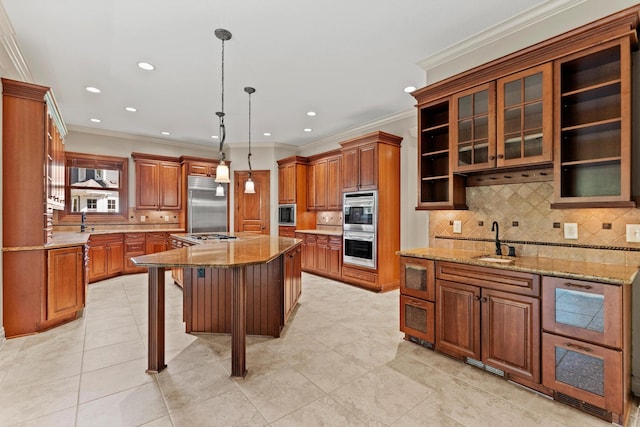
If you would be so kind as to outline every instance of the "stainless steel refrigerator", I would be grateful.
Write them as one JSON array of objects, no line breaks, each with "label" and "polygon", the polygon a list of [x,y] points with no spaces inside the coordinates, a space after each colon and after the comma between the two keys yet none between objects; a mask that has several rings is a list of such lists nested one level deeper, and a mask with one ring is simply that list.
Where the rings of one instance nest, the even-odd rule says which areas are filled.
[{"label": "stainless steel refrigerator", "polygon": [[213,232],[224,232],[228,231],[227,217],[227,206],[228,184],[221,184],[224,188],[224,197],[216,196],[216,189],[218,185],[214,180],[214,178],[198,176],[188,176],[188,195],[187,218],[187,231],[190,233]]}]

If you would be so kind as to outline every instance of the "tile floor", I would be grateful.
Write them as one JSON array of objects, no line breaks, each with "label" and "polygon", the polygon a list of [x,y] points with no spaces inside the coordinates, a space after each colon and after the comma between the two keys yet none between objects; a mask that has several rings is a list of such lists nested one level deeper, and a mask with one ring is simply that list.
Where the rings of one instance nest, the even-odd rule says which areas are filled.
[{"label": "tile floor", "polygon": [[[181,318],[181,290],[167,279],[167,369],[157,375],[146,374],[146,273],[115,278],[90,285],[84,318],[44,333],[6,341],[0,349],[0,426],[231,426],[236,425],[315,426],[599,426],[608,424],[496,377],[403,340],[398,328],[398,292],[376,294],[316,276],[303,274],[303,293],[296,312],[280,339],[249,337],[247,348],[248,376],[244,379],[230,379],[230,337],[221,335],[186,335]],[[629,424],[639,426],[637,408]]]}]

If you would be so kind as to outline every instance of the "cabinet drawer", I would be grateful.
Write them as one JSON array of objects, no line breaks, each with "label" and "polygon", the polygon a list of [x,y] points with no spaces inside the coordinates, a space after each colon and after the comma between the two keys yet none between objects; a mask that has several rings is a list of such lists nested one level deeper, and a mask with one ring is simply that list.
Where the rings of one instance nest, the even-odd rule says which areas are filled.
[{"label": "cabinet drawer", "polygon": [[543,300],[543,329],[547,331],[576,338],[598,344],[621,349],[623,338],[623,287],[593,282],[544,276],[542,288]]},{"label": "cabinet drawer", "polygon": [[128,254],[137,253],[144,254],[145,247],[144,242],[137,242],[131,243],[127,242],[125,245],[125,253]]},{"label": "cabinet drawer", "polygon": [[118,233],[116,234],[92,235],[90,237],[89,242],[89,246],[100,244],[105,244],[115,242],[123,242],[124,237],[122,233]]},{"label": "cabinet drawer", "polygon": [[167,236],[167,234],[163,232],[149,232],[148,234],[147,232],[146,239],[149,240],[164,240]]},{"label": "cabinet drawer", "polygon": [[487,267],[445,262],[436,262],[436,278],[461,283],[469,284],[479,286],[485,288],[493,289],[525,295],[536,296],[540,296],[540,276],[533,274]]},{"label": "cabinet drawer", "polygon": [[348,277],[372,284],[377,284],[377,274],[368,272],[361,270],[349,267],[343,266],[342,275]]},{"label": "cabinet drawer", "polygon": [[[546,333],[542,335],[543,385],[554,390],[554,398],[574,406],[581,406],[585,403],[601,408],[609,412],[620,414],[624,413],[623,398],[622,352],[568,338]],[[596,415],[611,421],[611,414],[605,414],[591,410]]]},{"label": "cabinet drawer", "polygon": [[435,301],[435,265],[434,261],[423,259],[407,257],[400,257],[400,294],[407,295],[431,301]]},{"label": "cabinet drawer", "polygon": [[434,303],[420,299],[401,295],[400,298],[400,330],[409,335],[426,341],[433,344],[435,333],[434,321],[435,317],[435,308]]},{"label": "cabinet drawer", "polygon": [[124,236],[126,242],[137,242],[139,241],[144,242],[145,238],[145,234],[143,233],[126,233]]}]

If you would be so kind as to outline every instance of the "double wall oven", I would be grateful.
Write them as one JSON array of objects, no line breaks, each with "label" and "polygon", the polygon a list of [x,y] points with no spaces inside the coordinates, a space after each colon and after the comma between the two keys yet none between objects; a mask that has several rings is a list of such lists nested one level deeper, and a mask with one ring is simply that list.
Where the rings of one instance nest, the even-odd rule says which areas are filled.
[{"label": "double wall oven", "polygon": [[377,257],[376,253],[377,241],[376,230],[377,232],[377,191],[363,191],[359,192],[348,192],[343,194],[343,263],[375,269],[377,264]]}]

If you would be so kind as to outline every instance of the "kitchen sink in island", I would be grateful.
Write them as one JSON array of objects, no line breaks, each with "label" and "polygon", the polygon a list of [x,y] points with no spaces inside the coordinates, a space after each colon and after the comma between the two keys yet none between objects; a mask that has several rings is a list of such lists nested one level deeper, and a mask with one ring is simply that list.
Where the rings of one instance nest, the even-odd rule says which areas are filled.
[{"label": "kitchen sink in island", "polygon": [[[149,341],[148,372],[158,372],[166,367],[164,357],[164,285],[166,268],[184,268],[183,296],[186,332],[230,333],[232,340],[232,376],[243,377],[246,373],[246,334],[267,335],[277,337],[301,290],[300,239],[265,236],[248,233],[234,233],[235,239],[214,239],[168,251],[134,258],[135,265],[149,267]],[[172,237],[187,240],[189,235],[172,235]]]}]

